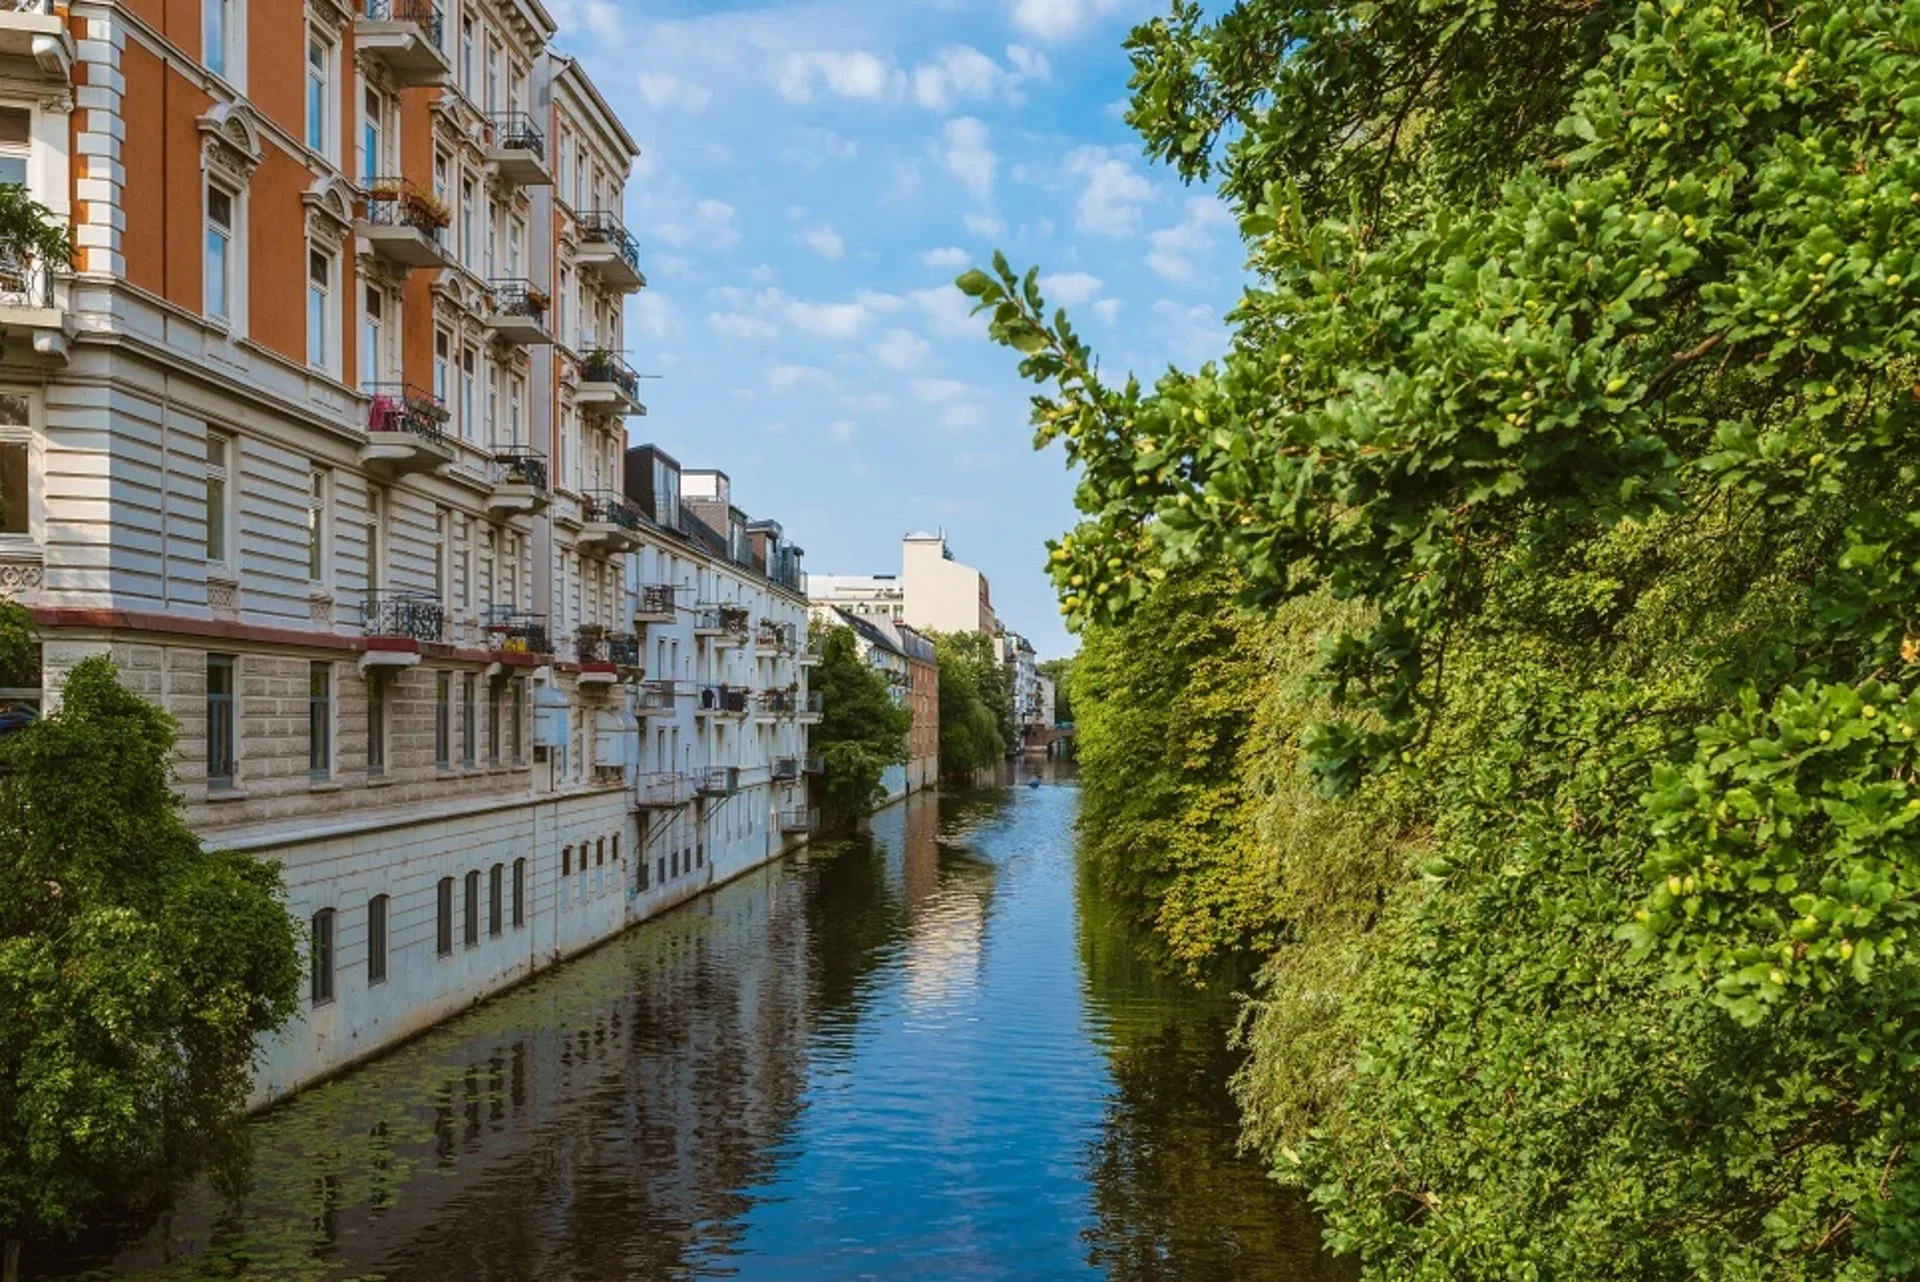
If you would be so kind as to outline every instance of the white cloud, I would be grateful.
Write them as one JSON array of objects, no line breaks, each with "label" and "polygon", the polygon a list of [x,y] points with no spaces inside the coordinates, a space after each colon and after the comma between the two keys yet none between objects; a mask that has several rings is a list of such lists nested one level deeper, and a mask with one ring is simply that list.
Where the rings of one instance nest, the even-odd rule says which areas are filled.
[{"label": "white cloud", "polygon": [[723,336],[745,339],[770,339],[778,336],[778,327],[764,318],[744,313],[711,313],[706,320],[710,328]]},{"label": "white cloud", "polygon": [[1221,319],[1212,308],[1204,304],[1188,305],[1164,298],[1153,305],[1153,312],[1162,327],[1161,338],[1174,345],[1174,354],[1181,363],[1196,364],[1218,357],[1227,348],[1228,336]]},{"label": "white cloud", "polygon": [[934,334],[941,337],[960,338],[983,338],[986,331],[985,323],[972,315],[973,301],[950,285],[938,288],[913,292],[911,297],[926,316]]},{"label": "white cloud", "polygon": [[757,400],[757,394],[750,389],[736,388],[731,391],[732,399],[745,403],[750,403]]},{"label": "white cloud", "polygon": [[973,389],[967,384],[956,380],[924,378],[911,381],[910,389],[915,397],[925,405],[943,404],[971,394]]},{"label": "white cloud", "polygon": [[855,424],[846,420],[839,420],[829,424],[829,435],[836,444],[847,444],[851,442],[855,434]]},{"label": "white cloud", "polygon": [[990,239],[999,237],[1005,230],[1005,222],[995,215],[976,213],[970,213],[963,216],[963,224],[967,230],[978,236]]},{"label": "white cloud", "polygon": [[601,45],[619,45],[624,43],[626,34],[620,7],[611,0],[552,0],[549,9],[557,25],[570,33],[585,34]]},{"label": "white cloud", "polygon": [[1138,230],[1141,219],[1141,206],[1153,196],[1152,186],[1145,178],[1134,172],[1129,162],[1113,149],[1088,145],[1076,149],[1067,156],[1064,165],[1066,173],[1085,182],[1076,206],[1076,224],[1081,230],[1097,234],[1120,237],[1131,236]]},{"label": "white cloud", "polygon": [[1098,278],[1083,272],[1074,272],[1043,277],[1039,282],[1043,295],[1051,305],[1071,307],[1081,305],[1098,297],[1103,287],[1103,282]]},{"label": "white cloud", "polygon": [[811,337],[833,339],[850,339],[862,330],[871,316],[869,309],[858,303],[813,303],[793,300],[786,303],[782,309],[784,317],[793,328]]},{"label": "white cloud", "polygon": [[690,223],[671,222],[655,226],[654,233],[659,239],[677,247],[688,248],[728,249],[740,241],[736,210],[730,205],[716,199],[704,199],[696,204]]},{"label": "white cloud", "polygon": [[861,101],[882,101],[898,95],[905,83],[905,75],[887,59],[865,50],[840,51],[789,52],[776,61],[773,70],[774,87],[785,98],[794,103],[809,103],[821,90],[842,98]]},{"label": "white cloud", "polygon": [[831,162],[849,162],[859,157],[859,147],[857,143],[828,129],[806,127],[795,130],[795,140],[780,152],[782,162],[813,171]]},{"label": "white cloud", "polygon": [[764,374],[771,390],[777,393],[789,392],[804,386],[816,386],[830,391],[838,385],[832,375],[816,367],[803,365],[784,364],[768,367]]},{"label": "white cloud", "polygon": [[1012,21],[1017,28],[1037,38],[1055,40],[1075,36],[1100,17],[1118,8],[1121,0],[1014,0],[1012,7]]},{"label": "white cloud", "polygon": [[1052,72],[1046,57],[1019,45],[1008,48],[1009,66],[1005,68],[988,56],[969,46],[957,45],[945,47],[931,60],[916,65],[910,81],[915,102],[929,110],[945,113],[961,102],[1003,100],[1016,107],[1026,100],[1021,88],[1026,81],[1045,79]]},{"label": "white cloud", "polygon": [[989,418],[986,408],[976,403],[962,402],[949,405],[942,413],[941,425],[945,430],[956,431],[966,430],[983,425]]},{"label": "white cloud", "polygon": [[1103,324],[1110,326],[1117,324],[1123,301],[1116,299],[1108,298],[1100,300],[1093,304],[1093,311]]},{"label": "white cloud", "polygon": [[965,267],[972,261],[972,256],[965,250],[955,247],[945,247],[926,251],[919,256],[919,262],[928,267],[941,270],[957,270]]},{"label": "white cloud", "polygon": [[630,311],[631,328],[650,338],[663,339],[677,332],[680,319],[669,297],[656,291],[643,291],[633,302]]},{"label": "white cloud", "polygon": [[704,86],[689,82],[672,73],[661,71],[644,71],[636,78],[641,98],[650,106],[657,109],[668,108],[697,113],[704,110],[712,100],[712,91]]},{"label": "white cloud", "polygon": [[931,351],[931,346],[914,331],[903,329],[894,329],[870,349],[874,358],[887,368],[902,371],[917,367]]},{"label": "white cloud", "polygon": [[1196,259],[1210,251],[1213,244],[1212,229],[1231,225],[1233,220],[1226,208],[1213,196],[1195,196],[1188,199],[1185,218],[1175,226],[1149,233],[1148,240],[1152,248],[1145,259],[1146,265],[1157,274],[1174,284],[1191,283],[1200,272]]},{"label": "white cloud", "polygon": [[749,271],[749,278],[756,283],[764,285],[771,285],[777,278],[777,274],[774,268],[770,265],[762,263],[756,266]]},{"label": "white cloud", "polygon": [[870,392],[862,394],[842,396],[841,403],[843,407],[856,413],[881,414],[891,412],[895,405],[894,397],[884,392]]},{"label": "white cloud", "polygon": [[984,123],[974,117],[961,117],[945,123],[942,139],[931,145],[931,152],[935,160],[964,186],[976,202],[985,203],[991,199],[997,158],[988,145],[989,131]]},{"label": "white cloud", "polygon": [[844,255],[845,249],[843,238],[830,226],[821,223],[796,235],[796,242],[829,261],[836,261]]},{"label": "white cloud", "polygon": [[1016,44],[1007,47],[1008,61],[1013,70],[1024,78],[1032,80],[1045,80],[1051,77],[1051,65],[1044,53]]},{"label": "white cloud", "polygon": [[891,314],[906,307],[906,300],[900,296],[876,291],[861,291],[854,296],[857,303],[876,313]]}]

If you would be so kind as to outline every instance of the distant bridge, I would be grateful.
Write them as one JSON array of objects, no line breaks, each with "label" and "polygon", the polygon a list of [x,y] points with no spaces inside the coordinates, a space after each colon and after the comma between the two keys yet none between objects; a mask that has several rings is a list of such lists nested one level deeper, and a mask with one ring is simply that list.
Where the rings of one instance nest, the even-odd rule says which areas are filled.
[{"label": "distant bridge", "polygon": [[1047,726],[1029,724],[1023,731],[1023,750],[1028,755],[1049,757],[1071,755],[1076,737],[1076,729],[1072,726]]}]

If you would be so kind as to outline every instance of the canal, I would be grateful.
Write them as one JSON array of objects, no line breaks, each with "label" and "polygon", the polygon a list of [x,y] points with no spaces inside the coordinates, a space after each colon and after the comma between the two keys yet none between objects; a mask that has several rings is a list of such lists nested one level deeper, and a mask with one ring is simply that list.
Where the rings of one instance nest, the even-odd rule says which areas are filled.
[{"label": "canal", "polygon": [[1312,1281],[1329,1277],[1307,1209],[1235,1152],[1235,1117],[1225,1089],[1232,1007],[1162,983],[1142,964],[1075,868],[1076,787],[1051,779],[1042,786],[917,799],[877,816],[872,837],[811,852],[748,876],[255,1121],[250,1172],[223,1192],[202,1184],[131,1242],[85,1244],[50,1277],[456,1279],[1155,1279]]}]

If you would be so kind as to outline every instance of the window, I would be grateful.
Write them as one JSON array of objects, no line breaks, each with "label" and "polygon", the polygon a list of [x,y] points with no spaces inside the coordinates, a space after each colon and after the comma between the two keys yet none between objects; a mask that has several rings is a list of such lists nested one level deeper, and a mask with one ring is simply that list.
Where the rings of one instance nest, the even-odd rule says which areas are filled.
[{"label": "window", "polygon": [[364,578],[367,589],[377,589],[384,580],[385,524],[385,495],[381,490],[369,487],[366,516]]},{"label": "window", "polygon": [[466,948],[477,947],[480,941],[479,925],[480,891],[481,882],[479,870],[472,870],[465,875],[465,896],[463,918],[463,942]]},{"label": "window", "polygon": [[506,275],[510,278],[518,278],[521,274],[522,238],[523,234],[521,222],[516,218],[509,221],[507,233],[507,268]]},{"label": "window", "polygon": [[490,937],[500,937],[503,931],[504,897],[504,866],[497,863],[491,867],[489,879],[488,929]]},{"label": "window", "polygon": [[444,877],[438,881],[437,892],[437,954],[442,957],[452,956],[453,950],[454,880],[450,877]]},{"label": "window", "polygon": [[207,445],[207,473],[205,486],[206,560],[221,564],[227,562],[230,543],[228,494],[229,490],[230,464],[234,446],[230,438],[210,433]]},{"label": "window", "polygon": [[454,605],[461,609],[470,608],[472,597],[472,534],[470,518],[463,514],[458,518],[453,551],[453,573]]},{"label": "window", "polygon": [[502,720],[504,713],[504,692],[498,684],[491,686],[489,694],[488,749],[488,762],[490,766],[499,766],[501,758],[502,736]]},{"label": "window", "polygon": [[451,767],[451,728],[450,724],[451,676],[448,672],[436,673],[435,734],[435,765],[443,771]]},{"label": "window", "polygon": [[386,114],[384,98],[378,89],[368,86],[363,93],[361,135],[359,145],[363,186],[370,186],[373,180],[383,174],[385,124]]},{"label": "window", "polygon": [[508,717],[510,757],[515,764],[520,764],[523,759],[522,731],[525,690],[524,678],[515,678],[510,687],[510,703]]},{"label": "window", "polygon": [[366,684],[367,698],[367,772],[370,777],[378,777],[384,774],[386,738],[386,710],[387,688],[385,681],[374,675]]},{"label": "window", "polygon": [[570,269],[562,268],[560,273],[559,294],[560,333],[559,337],[562,344],[570,347],[574,346],[573,317],[574,313],[573,300],[572,274]]},{"label": "window", "polygon": [[317,250],[310,250],[307,318],[309,355],[309,366],[325,371],[332,369],[334,344],[330,341],[332,328],[332,293],[333,263],[329,255]]},{"label": "window", "polygon": [[470,97],[474,96],[475,83],[474,68],[476,39],[474,18],[470,15],[464,15],[460,23],[459,64],[459,86]]},{"label": "window", "polygon": [[334,997],[334,937],[335,913],[333,909],[324,909],[314,914],[311,923],[310,982],[312,1004],[317,1007],[331,1003]]},{"label": "window", "polygon": [[562,877],[570,876],[572,871],[572,846],[563,847]]},{"label": "window", "polygon": [[487,48],[485,99],[485,110],[490,114],[500,112],[500,101],[502,57],[502,51],[499,42],[489,39]]},{"label": "window", "polygon": [[389,897],[383,894],[374,897],[368,901],[367,954],[367,980],[369,987],[384,983],[388,976],[388,919]]},{"label": "window", "polygon": [[443,406],[448,403],[450,394],[451,337],[446,330],[437,330],[435,336],[433,375],[433,393]]},{"label": "window", "polygon": [[573,177],[573,205],[576,210],[584,212],[587,207],[587,194],[590,188],[589,172],[590,166],[586,149],[583,145],[576,148],[575,167]]},{"label": "window", "polygon": [[369,284],[364,291],[363,330],[359,352],[360,380],[364,389],[382,381],[384,347],[385,299],[383,290]]},{"label": "window", "polygon": [[230,655],[209,655],[207,662],[206,716],[208,785],[212,789],[229,789],[233,788],[236,772],[235,701],[235,658]]},{"label": "window", "polygon": [[509,380],[508,412],[509,432],[509,444],[520,445],[522,438],[523,381],[519,375],[512,375]]},{"label": "window", "polygon": [[208,318],[224,322],[231,321],[232,270],[231,265],[231,248],[234,236],[234,199],[229,193],[209,184],[206,191],[206,222],[204,308]]},{"label": "window", "polygon": [[28,170],[32,152],[31,129],[31,115],[25,109],[0,109],[0,183],[22,187],[28,186]]},{"label": "window", "polygon": [[332,664],[323,660],[310,663],[309,698],[310,778],[322,781],[330,777],[332,758]]},{"label": "window", "polygon": [[463,436],[470,441],[477,439],[479,424],[476,414],[475,395],[477,357],[474,347],[464,347],[461,358],[460,395],[460,412]]},{"label": "window", "polygon": [[604,837],[597,839],[596,852],[595,867],[603,867],[605,863],[606,851],[606,841]]},{"label": "window", "polygon": [[526,858],[522,857],[515,860],[513,866],[512,899],[512,927],[517,930],[525,925]]},{"label": "window", "polygon": [[461,717],[462,763],[468,769],[474,768],[476,757],[476,678],[472,673],[463,676],[463,688]]},{"label": "window", "polygon": [[310,473],[310,486],[308,520],[308,565],[310,581],[316,584],[325,583],[327,567],[328,499],[329,477],[323,469],[313,469]]},{"label": "window", "polygon": [[447,600],[450,517],[446,508],[437,509],[435,522],[434,573],[433,587],[435,600],[443,602]]},{"label": "window", "polygon": [[232,0],[203,0],[203,59],[209,70],[223,77],[228,74],[228,56],[232,24]]},{"label": "window", "polygon": [[330,122],[332,109],[331,76],[332,49],[316,36],[309,36],[307,58],[307,73],[306,142],[310,150],[330,157],[332,153]]},{"label": "window", "polygon": [[0,534],[26,535],[30,532],[29,442],[0,439]]},{"label": "window", "polygon": [[462,265],[470,269],[474,266],[477,257],[475,241],[479,230],[475,199],[475,182],[470,178],[463,178],[460,187],[460,236],[461,240],[460,259]]}]

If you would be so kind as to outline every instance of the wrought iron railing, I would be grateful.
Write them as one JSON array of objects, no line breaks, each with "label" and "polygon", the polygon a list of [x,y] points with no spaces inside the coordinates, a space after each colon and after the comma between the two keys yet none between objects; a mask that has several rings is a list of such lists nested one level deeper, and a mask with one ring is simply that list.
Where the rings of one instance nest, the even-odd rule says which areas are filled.
[{"label": "wrought iron railing", "polygon": [[641,805],[670,806],[682,804],[692,796],[696,782],[687,775],[677,772],[656,772],[639,776],[636,781],[636,799]]},{"label": "wrought iron railing", "polygon": [[643,645],[639,637],[630,634],[620,633],[607,636],[607,652],[610,661],[621,667],[628,668],[639,668],[643,666]]},{"label": "wrought iron railing", "polygon": [[438,643],[444,639],[446,627],[446,612],[442,603],[430,595],[416,592],[393,590],[373,590],[366,593],[362,602],[362,632],[370,637],[408,638],[416,641]]},{"label": "wrought iron railing", "polygon": [[551,298],[527,280],[520,278],[496,278],[490,280],[488,287],[491,312],[496,315],[528,318],[544,322],[551,305]]},{"label": "wrought iron railing", "polygon": [[801,759],[793,756],[775,758],[772,768],[771,777],[774,781],[788,781],[797,780],[801,775]]},{"label": "wrought iron railing", "polygon": [[0,252],[0,308],[51,308],[54,304],[54,274],[50,264],[40,256],[22,252],[15,248],[2,248]]},{"label": "wrought iron railing", "polygon": [[738,791],[740,770],[736,767],[720,767],[708,769],[699,775],[699,790],[703,795],[714,796],[728,796]]},{"label": "wrought iron railing", "polygon": [[603,349],[597,349],[587,353],[580,362],[580,378],[582,382],[615,384],[629,399],[638,400],[638,375],[619,354]]},{"label": "wrought iron railing", "polygon": [[374,384],[365,389],[370,398],[368,432],[407,432],[438,446],[446,446],[445,427],[451,415],[438,397],[411,384]]},{"label": "wrought iron railing", "polygon": [[787,834],[810,833],[816,829],[818,822],[818,811],[810,809],[793,809],[780,812],[782,832]]},{"label": "wrought iron railing", "polygon": [[723,630],[743,639],[748,633],[752,622],[750,612],[744,607],[721,606],[719,610],[720,623]]},{"label": "wrought iron railing", "polygon": [[494,483],[501,485],[525,485],[541,491],[548,491],[550,482],[548,460],[544,454],[529,447],[513,446],[495,449],[493,456],[495,467]]},{"label": "wrought iron railing", "polygon": [[797,692],[784,690],[771,690],[762,692],[759,697],[762,711],[780,715],[792,715],[798,711],[799,699]]},{"label": "wrought iron railing", "polygon": [[0,12],[9,12],[51,15],[55,13],[54,0],[0,0]]},{"label": "wrought iron railing", "polygon": [[799,711],[809,714],[816,715],[824,714],[824,700],[823,693],[819,691],[809,691],[800,697]]},{"label": "wrought iron railing", "polygon": [[412,229],[440,245],[452,218],[450,207],[436,195],[401,177],[376,177],[367,182],[365,222],[375,226],[404,226]]},{"label": "wrought iron railing", "polygon": [[594,210],[580,215],[577,226],[580,240],[587,243],[603,243],[612,246],[636,273],[640,270],[638,243],[626,229],[620,219],[610,211]]},{"label": "wrought iron railing", "polygon": [[493,607],[487,613],[484,627],[489,639],[489,650],[498,653],[548,655],[552,654],[552,644],[545,616],[516,610],[510,607]]},{"label": "wrought iron railing", "polygon": [[747,712],[751,693],[748,689],[724,684],[708,684],[700,687],[697,707],[704,711],[738,714]]},{"label": "wrought iron railing", "polygon": [[444,49],[444,13],[438,0],[366,0],[365,15],[368,20],[410,22],[420,26],[435,46]]},{"label": "wrought iron railing", "polygon": [[494,149],[529,150],[544,160],[546,154],[546,138],[533,116],[525,112],[506,112],[488,115],[488,123]]},{"label": "wrought iron railing", "polygon": [[636,613],[646,615],[672,615],[677,610],[675,589],[669,585],[642,585],[639,590]]},{"label": "wrought iron railing", "polygon": [[581,665],[603,665],[611,663],[608,645],[609,637],[604,628],[598,625],[589,625],[576,631],[574,639],[575,660]]},{"label": "wrought iron railing", "polygon": [[636,691],[636,709],[643,713],[671,713],[675,710],[679,691],[678,683],[670,679],[657,679],[641,682]]},{"label": "wrought iron railing", "polygon": [[757,644],[764,648],[769,648],[783,654],[792,653],[798,646],[798,629],[793,625],[763,621],[759,627]]},{"label": "wrought iron railing", "polygon": [[598,491],[587,494],[582,501],[582,518],[587,523],[613,524],[623,529],[638,532],[643,528],[644,518],[638,507],[616,492],[606,491]]},{"label": "wrought iron railing", "polygon": [[693,611],[693,628],[696,633],[718,632],[723,630],[719,609],[701,605]]}]

